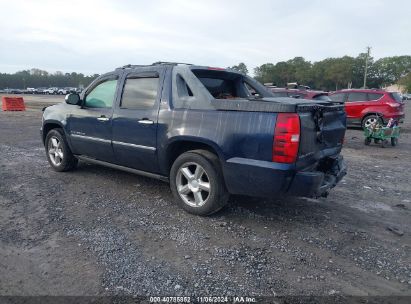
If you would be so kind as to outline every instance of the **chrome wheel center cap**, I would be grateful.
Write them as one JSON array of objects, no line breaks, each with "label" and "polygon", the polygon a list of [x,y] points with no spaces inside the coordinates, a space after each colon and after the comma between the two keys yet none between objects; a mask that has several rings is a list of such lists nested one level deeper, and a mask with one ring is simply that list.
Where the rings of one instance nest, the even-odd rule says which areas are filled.
[{"label": "chrome wheel center cap", "polygon": [[191,191],[198,191],[199,186],[199,182],[197,180],[193,180],[188,183],[190,184],[188,184]]}]

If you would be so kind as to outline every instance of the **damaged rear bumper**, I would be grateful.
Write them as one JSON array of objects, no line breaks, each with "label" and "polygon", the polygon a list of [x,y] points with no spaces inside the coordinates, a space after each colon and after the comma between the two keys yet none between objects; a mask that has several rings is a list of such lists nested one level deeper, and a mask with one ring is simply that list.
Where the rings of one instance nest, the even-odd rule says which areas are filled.
[{"label": "damaged rear bumper", "polygon": [[297,172],[292,181],[287,193],[294,196],[313,197],[327,197],[329,190],[336,186],[339,181],[347,174],[347,167],[341,155],[337,157],[335,158],[328,158],[324,164],[322,164],[318,167],[318,171],[305,171]]}]

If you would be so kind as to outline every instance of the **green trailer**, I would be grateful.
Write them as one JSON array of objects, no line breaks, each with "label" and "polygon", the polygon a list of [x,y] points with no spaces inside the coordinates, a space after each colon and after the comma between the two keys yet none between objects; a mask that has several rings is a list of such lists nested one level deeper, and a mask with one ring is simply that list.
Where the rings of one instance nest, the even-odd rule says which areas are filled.
[{"label": "green trailer", "polygon": [[365,145],[370,145],[373,139],[375,144],[380,144],[383,149],[388,143],[390,138],[391,144],[392,146],[396,146],[398,144],[398,140],[400,133],[400,127],[396,126],[392,126],[394,127],[382,127],[368,128],[364,129],[365,140],[364,141]]}]

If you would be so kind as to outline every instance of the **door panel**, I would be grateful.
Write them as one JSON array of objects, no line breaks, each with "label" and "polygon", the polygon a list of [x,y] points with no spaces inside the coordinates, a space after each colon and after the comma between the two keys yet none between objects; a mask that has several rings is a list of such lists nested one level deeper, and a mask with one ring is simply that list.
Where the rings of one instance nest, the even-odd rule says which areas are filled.
[{"label": "door panel", "polygon": [[136,169],[155,173],[158,172],[158,165],[156,148],[157,144],[157,120],[161,85],[163,77],[157,70],[134,74],[129,74],[123,83],[123,91],[119,105],[114,110],[112,126],[112,134],[113,148],[116,160],[118,164]]},{"label": "door panel", "polygon": [[345,107],[348,119],[357,119],[361,120],[362,114],[363,111],[366,106],[367,100],[367,95],[366,93],[356,92],[350,92],[348,95],[347,100],[345,104]]},{"label": "door panel", "polygon": [[67,122],[70,133],[70,139],[74,154],[78,154],[85,155],[96,159],[110,162],[114,162],[114,154],[111,143],[112,131],[112,127],[113,103],[116,96],[117,84],[118,82],[116,78],[103,79],[85,93],[84,104],[80,109],[80,107],[67,118]]},{"label": "door panel", "polygon": [[100,160],[109,161],[113,161],[113,152],[111,144],[111,124],[112,110],[98,109],[80,109],[69,116],[67,120],[70,133],[70,138],[73,149],[73,153],[89,156]]}]

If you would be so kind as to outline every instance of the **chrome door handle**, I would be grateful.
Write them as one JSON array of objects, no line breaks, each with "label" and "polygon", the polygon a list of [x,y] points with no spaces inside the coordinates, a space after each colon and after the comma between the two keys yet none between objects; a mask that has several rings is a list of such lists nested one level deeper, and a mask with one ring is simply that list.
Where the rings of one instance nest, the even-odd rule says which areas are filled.
[{"label": "chrome door handle", "polygon": [[146,119],[142,119],[137,121],[139,122],[137,123],[144,124],[148,124],[146,125],[151,124],[149,125],[154,124],[154,121]]},{"label": "chrome door handle", "polygon": [[105,122],[109,120],[109,118],[105,117],[98,117],[97,120],[103,122]]}]

